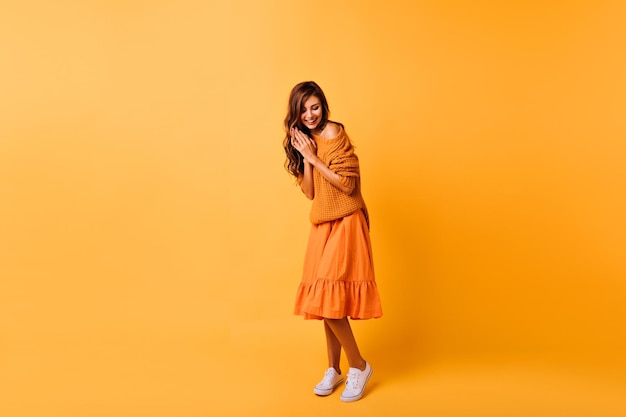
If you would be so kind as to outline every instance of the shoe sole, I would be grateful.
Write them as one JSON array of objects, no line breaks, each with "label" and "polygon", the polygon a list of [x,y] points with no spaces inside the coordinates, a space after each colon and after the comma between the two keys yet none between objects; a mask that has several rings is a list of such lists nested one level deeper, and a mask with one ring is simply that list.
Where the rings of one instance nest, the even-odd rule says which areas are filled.
[{"label": "shoe sole", "polygon": [[343,395],[340,397],[341,401],[346,402],[353,402],[358,400],[362,398],[364,394],[367,384],[373,372],[373,371],[370,367],[370,373],[369,373],[361,391],[360,394],[354,397],[344,397]]},{"label": "shoe sole", "polygon": [[343,381],[343,378],[342,378],[330,389],[326,390],[322,390],[317,388],[314,388],[314,393],[319,396],[327,396],[331,394]]}]

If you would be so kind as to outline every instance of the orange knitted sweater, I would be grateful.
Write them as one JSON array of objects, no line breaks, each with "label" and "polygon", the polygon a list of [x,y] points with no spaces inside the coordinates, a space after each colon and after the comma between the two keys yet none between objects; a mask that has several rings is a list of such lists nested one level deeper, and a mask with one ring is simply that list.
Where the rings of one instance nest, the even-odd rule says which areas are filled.
[{"label": "orange knitted sweater", "polygon": [[317,145],[317,155],[330,169],[341,177],[342,184],[353,191],[348,195],[337,188],[320,173],[314,169],[314,197],[310,217],[312,223],[317,224],[341,218],[362,209],[369,226],[369,221],[366,206],[361,194],[359,162],[352,145],[342,125],[336,138],[328,139],[312,135]]}]

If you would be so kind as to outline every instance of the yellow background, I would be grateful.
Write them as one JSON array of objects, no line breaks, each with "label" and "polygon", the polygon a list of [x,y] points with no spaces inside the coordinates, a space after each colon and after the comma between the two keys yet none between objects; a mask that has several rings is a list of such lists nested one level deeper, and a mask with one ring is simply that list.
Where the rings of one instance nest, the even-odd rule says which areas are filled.
[{"label": "yellow background", "polygon": [[[618,1],[237,1],[3,1],[0,16],[0,416],[38,416],[314,416],[338,413],[348,416],[435,416],[624,415],[626,251],[626,117],[626,2]],[[344,122],[362,162],[363,192],[370,210],[376,271],[385,314],[383,319],[354,323],[357,338],[375,373],[364,400],[342,405],[337,395],[318,399],[310,392],[326,367],[322,325],[291,315],[307,236],[309,204],[283,169],[282,126],[289,89],[299,81],[317,80],[328,96],[333,119]]]}]

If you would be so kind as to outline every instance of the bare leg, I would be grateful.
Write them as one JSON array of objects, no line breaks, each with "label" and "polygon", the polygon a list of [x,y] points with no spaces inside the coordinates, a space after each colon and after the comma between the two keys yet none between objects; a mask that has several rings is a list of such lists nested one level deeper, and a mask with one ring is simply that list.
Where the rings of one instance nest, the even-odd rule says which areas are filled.
[{"label": "bare leg", "polygon": [[338,341],[345,351],[350,367],[357,368],[362,371],[365,370],[366,362],[362,357],[359,350],[350,325],[347,317],[340,319],[324,319],[326,325],[332,332]]},{"label": "bare leg", "polygon": [[329,367],[333,367],[337,373],[341,374],[340,366],[341,348],[341,344],[329,326],[325,319],[324,321],[324,326],[326,337],[329,366]]}]

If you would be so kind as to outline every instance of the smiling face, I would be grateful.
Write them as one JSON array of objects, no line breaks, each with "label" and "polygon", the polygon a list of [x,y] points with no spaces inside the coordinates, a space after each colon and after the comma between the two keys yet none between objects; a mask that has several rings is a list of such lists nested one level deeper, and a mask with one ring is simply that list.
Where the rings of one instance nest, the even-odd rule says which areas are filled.
[{"label": "smiling face", "polygon": [[321,102],[319,98],[315,95],[311,95],[304,103],[301,114],[300,118],[303,125],[307,127],[311,131],[316,130],[319,126],[323,116],[323,111]]}]

